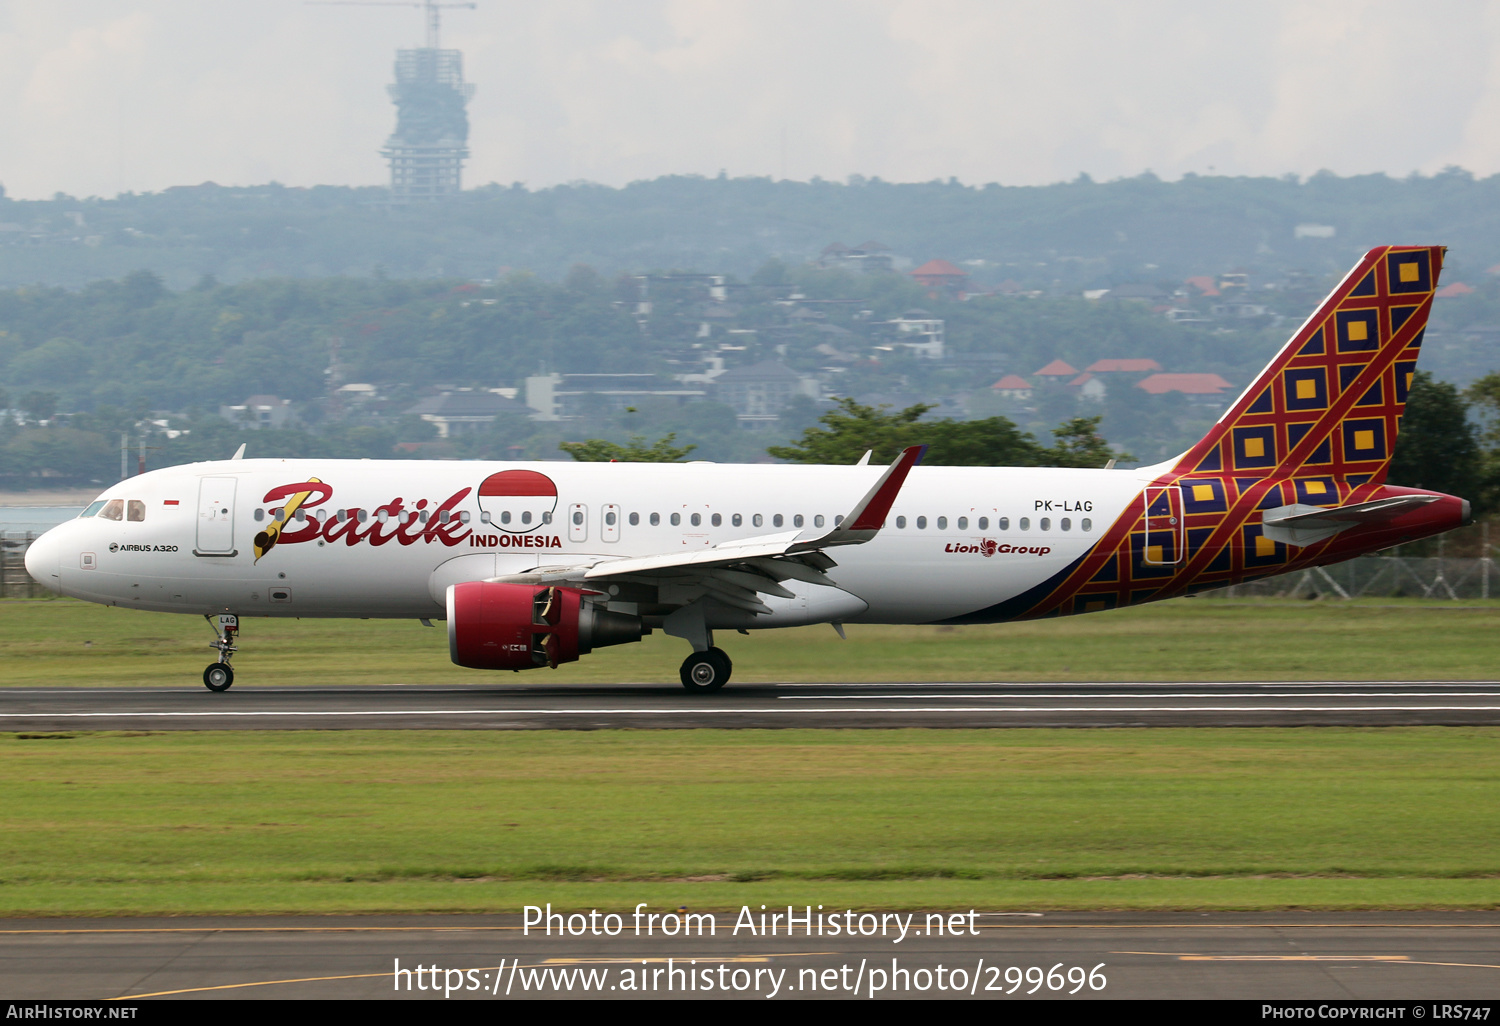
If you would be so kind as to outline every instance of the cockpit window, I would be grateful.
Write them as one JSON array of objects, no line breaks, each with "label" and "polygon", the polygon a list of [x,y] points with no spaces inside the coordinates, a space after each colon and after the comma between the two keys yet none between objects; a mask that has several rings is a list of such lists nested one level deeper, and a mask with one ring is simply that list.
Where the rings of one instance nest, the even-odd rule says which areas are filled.
[{"label": "cockpit window", "polygon": [[99,500],[90,505],[80,514],[80,518],[91,517],[95,516],[106,504],[106,500]]},{"label": "cockpit window", "polygon": [[127,504],[127,520],[131,522],[144,522],[146,509],[144,501],[139,500],[129,500]]},{"label": "cockpit window", "polygon": [[124,500],[120,499],[108,500],[103,508],[97,515],[102,518],[115,521],[119,521],[123,519],[124,509]]}]

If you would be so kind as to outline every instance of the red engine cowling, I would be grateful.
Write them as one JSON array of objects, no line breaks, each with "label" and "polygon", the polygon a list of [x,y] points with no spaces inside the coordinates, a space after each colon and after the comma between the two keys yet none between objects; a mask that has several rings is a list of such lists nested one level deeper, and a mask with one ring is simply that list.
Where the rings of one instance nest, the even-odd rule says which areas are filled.
[{"label": "red engine cowling", "polygon": [[639,640],[647,632],[638,617],[602,609],[585,600],[585,593],[580,589],[492,582],[465,582],[447,589],[447,619],[452,662],[469,668],[522,670],[574,661],[594,648]]}]

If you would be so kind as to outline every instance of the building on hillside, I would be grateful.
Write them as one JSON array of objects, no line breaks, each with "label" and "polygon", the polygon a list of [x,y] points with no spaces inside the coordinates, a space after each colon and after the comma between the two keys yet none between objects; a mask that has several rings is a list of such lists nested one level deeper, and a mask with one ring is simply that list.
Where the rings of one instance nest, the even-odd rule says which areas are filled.
[{"label": "building on hillside", "polygon": [[854,247],[846,246],[837,241],[824,248],[817,262],[823,268],[837,268],[859,273],[885,273],[894,269],[896,259],[891,249],[878,241],[871,240]]},{"label": "building on hillside", "polygon": [[1159,395],[1174,392],[1187,396],[1191,401],[1203,403],[1217,403],[1225,398],[1224,391],[1234,387],[1217,373],[1160,373],[1151,375],[1136,383],[1136,387],[1152,395]]},{"label": "building on hillside", "polygon": [[1068,382],[1067,387],[1080,399],[1093,402],[1102,402],[1106,395],[1107,389],[1103,380],[1092,373],[1086,372]]},{"label": "building on hillside", "polygon": [[1061,359],[1055,359],[1034,373],[1032,377],[1048,379],[1053,382],[1065,379],[1071,380],[1081,372]]},{"label": "building on hillside", "polygon": [[905,312],[901,317],[888,321],[871,323],[871,327],[884,338],[886,350],[892,350],[896,347],[904,348],[920,358],[939,360],[945,358],[945,320],[932,317],[927,310],[914,309]]},{"label": "building on hillside", "polygon": [[679,382],[672,382],[650,373],[551,374],[528,377],[525,382],[525,403],[535,421],[570,420],[593,413],[622,410],[627,406],[649,399],[665,399],[682,402],[704,399],[707,393],[704,387],[688,387]]},{"label": "building on hillside", "polygon": [[1119,373],[1130,374],[1145,374],[1161,372],[1162,368],[1157,361],[1147,358],[1108,358],[1098,360],[1086,367],[1085,372],[1093,374]]},{"label": "building on hillside", "polygon": [[1030,398],[1032,394],[1032,385],[1023,378],[1014,374],[1008,374],[994,383],[991,388],[997,396],[1008,399],[1019,400],[1025,400]]},{"label": "building on hillside", "polygon": [[247,398],[243,404],[219,407],[219,415],[226,420],[248,429],[280,429],[292,419],[291,402],[271,395],[255,395]]},{"label": "building on hillside", "polygon": [[715,378],[714,383],[718,400],[736,409],[737,419],[741,426],[753,429],[775,422],[784,408],[798,395],[814,399],[820,398],[821,388],[816,378],[801,376],[781,362],[771,360],[724,372]]},{"label": "building on hillside", "polygon": [[1217,297],[1221,294],[1212,276],[1203,275],[1190,277],[1185,280],[1185,284],[1195,290],[1201,297]]},{"label": "building on hillside", "polygon": [[1166,292],[1157,286],[1146,284],[1128,283],[1111,288],[1104,297],[1112,300],[1137,302],[1155,305],[1164,301],[1168,298]]},{"label": "building on hillside", "polygon": [[457,389],[425,398],[402,412],[417,417],[436,426],[440,439],[446,439],[476,433],[489,427],[502,414],[530,415],[531,410],[515,400],[488,390]]},{"label": "building on hillside", "polygon": [[963,295],[969,275],[948,261],[940,259],[933,259],[910,272],[911,277],[929,289],[932,295],[947,294],[957,297]]}]

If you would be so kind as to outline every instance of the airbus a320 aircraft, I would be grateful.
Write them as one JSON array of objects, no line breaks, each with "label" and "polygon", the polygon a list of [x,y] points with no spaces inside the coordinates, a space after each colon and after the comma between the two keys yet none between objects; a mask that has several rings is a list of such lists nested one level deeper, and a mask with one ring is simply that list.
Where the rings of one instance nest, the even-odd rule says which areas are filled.
[{"label": "airbus a320 aircraft", "polygon": [[25,564],[33,577],[57,593],[120,607],[205,615],[216,629],[218,658],[202,675],[210,690],[229,689],[241,616],[446,619],[451,659],[466,668],[516,670],[552,667],[660,629],[691,644],[680,678],[688,690],[716,691],[731,677],[731,659],[714,644],[714,631],[848,623],[977,624],[1106,610],[1336,562],[1468,523],[1470,503],[1457,497],[1384,484],[1443,259],[1442,247],[1380,247],[1365,256],[1202,440],[1180,458],[1136,470],[920,467],[921,447],[906,450],[890,467],[595,463],[515,463],[238,459],[162,469],[113,485],[75,520],[51,530],[31,546]]}]

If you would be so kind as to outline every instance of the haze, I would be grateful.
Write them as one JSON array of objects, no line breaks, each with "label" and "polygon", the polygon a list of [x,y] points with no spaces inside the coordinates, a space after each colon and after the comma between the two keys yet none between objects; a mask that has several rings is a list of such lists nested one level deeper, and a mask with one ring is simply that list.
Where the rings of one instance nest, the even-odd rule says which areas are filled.
[{"label": "haze", "polygon": [[[446,12],[443,44],[463,50],[474,96],[467,185],[520,181],[534,188],[579,179],[615,184],[672,173],[842,178],[855,173],[903,182],[955,176],[963,181],[1037,184],[1076,177],[1201,174],[1428,173],[1456,163],[1484,176],[1500,167],[1500,7],[1480,2],[1196,3],[1021,3],[969,0],[479,0],[479,9]],[[308,5],[292,0],[3,0],[0,4],[0,181],[14,198],[152,191],[176,184],[384,184],[388,176],[377,151],[395,123],[385,89],[396,47],[421,45],[423,22],[417,9]]]}]

